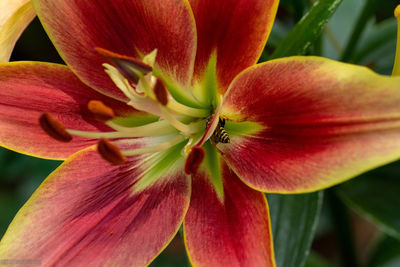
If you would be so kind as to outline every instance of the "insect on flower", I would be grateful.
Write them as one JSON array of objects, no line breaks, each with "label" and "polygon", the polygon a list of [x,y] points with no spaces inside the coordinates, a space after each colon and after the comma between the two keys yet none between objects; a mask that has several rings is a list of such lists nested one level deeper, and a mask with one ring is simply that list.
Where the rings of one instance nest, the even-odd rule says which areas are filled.
[{"label": "insect on flower", "polygon": [[[225,143],[229,143],[230,141],[229,135],[228,134],[224,128],[225,124],[225,119],[221,118],[219,118],[219,122],[210,139],[215,144],[220,143],[218,142]],[[207,126],[208,126],[210,118],[208,119],[207,120]]]}]

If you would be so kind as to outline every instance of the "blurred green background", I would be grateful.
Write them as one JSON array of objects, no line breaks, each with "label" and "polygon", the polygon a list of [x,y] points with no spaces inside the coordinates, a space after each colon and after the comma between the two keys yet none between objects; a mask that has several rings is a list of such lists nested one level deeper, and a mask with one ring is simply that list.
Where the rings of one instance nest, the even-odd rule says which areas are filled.
[{"label": "blurred green background", "polygon": [[[327,192],[324,197],[324,202],[312,246],[311,254],[307,259],[306,266],[351,266],[351,257],[355,257],[357,266],[400,266],[400,163],[396,162],[368,173],[359,178],[354,179]],[[373,68],[377,72],[390,75],[394,57],[397,25],[393,15],[394,7],[400,2],[392,0],[373,1],[359,0],[344,0],[325,28],[322,35],[306,52],[310,55],[319,55],[340,60],[359,17],[367,4],[370,9],[370,14],[364,24],[362,34],[348,61]],[[4,234],[8,225],[19,209],[50,172],[58,166],[61,162],[38,159],[0,148],[0,237]],[[39,21],[35,19],[24,33],[17,44],[11,60],[30,60],[63,63],[42,28]],[[281,0],[276,21],[268,43],[261,60],[266,60],[293,27],[310,8],[310,0]],[[151,266],[189,266],[181,236],[179,234],[165,251],[153,262]],[[281,207],[277,206],[275,196],[268,196],[271,201],[271,213],[274,232],[279,226],[274,218],[282,212]],[[348,240],[344,240],[341,230],[348,234]],[[278,259],[278,266],[289,266]],[[297,207],[301,211],[305,207]],[[344,220],[338,221],[338,216]]]}]

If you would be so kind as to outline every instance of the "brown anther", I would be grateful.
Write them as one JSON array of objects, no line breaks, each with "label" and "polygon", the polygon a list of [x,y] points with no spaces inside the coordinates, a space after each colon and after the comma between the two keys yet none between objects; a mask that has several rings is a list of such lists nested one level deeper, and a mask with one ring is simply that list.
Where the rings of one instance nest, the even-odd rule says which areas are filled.
[{"label": "brown anther", "polygon": [[88,104],[88,110],[95,115],[96,119],[100,120],[101,121],[107,121],[113,119],[115,115],[114,111],[109,107],[104,104],[103,102],[96,100],[90,100]]},{"label": "brown anther", "polygon": [[205,153],[204,148],[203,148],[199,146],[193,146],[186,160],[184,169],[186,174],[195,174],[199,168],[205,156]]},{"label": "brown anther", "polygon": [[141,73],[143,76],[149,73],[153,70],[151,66],[136,58],[118,54],[102,48],[96,47],[95,50],[99,54],[113,63],[121,73],[126,78],[135,84],[137,84],[140,77],[134,71]]},{"label": "brown anther", "polygon": [[66,142],[68,142],[72,140],[72,136],[68,133],[66,127],[60,122],[51,115],[46,112],[41,115],[39,119],[39,123],[42,129],[51,137],[59,141]]},{"label": "brown anther", "polygon": [[166,106],[168,103],[168,92],[166,87],[164,83],[161,79],[158,78],[154,87],[154,93],[159,103],[160,103],[164,106]]},{"label": "brown anther", "polygon": [[108,139],[102,138],[101,138],[97,146],[97,149],[102,158],[114,165],[121,165],[126,162],[126,157],[123,155],[118,147],[110,142]]}]

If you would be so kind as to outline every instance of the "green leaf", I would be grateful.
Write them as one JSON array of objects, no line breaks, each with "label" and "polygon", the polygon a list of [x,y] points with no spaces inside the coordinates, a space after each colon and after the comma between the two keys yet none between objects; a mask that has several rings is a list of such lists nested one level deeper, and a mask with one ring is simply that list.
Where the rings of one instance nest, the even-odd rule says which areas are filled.
[{"label": "green leaf", "polygon": [[297,195],[289,195],[267,194],[270,209],[272,229],[274,240],[276,262],[278,267],[299,267],[303,266],[307,257],[314,235],[317,225],[323,197],[323,191],[314,193]]},{"label": "green leaf", "polygon": [[[392,60],[390,61],[391,65],[394,57],[397,32],[397,22],[395,18],[391,18],[379,24],[372,24],[369,30],[366,34],[365,38],[361,39],[358,50],[353,57],[353,61],[356,63],[360,63],[364,59],[371,61],[373,60],[367,57],[378,50],[380,50],[384,47],[389,43],[391,44],[391,48],[394,48],[390,51],[385,50],[383,54],[389,54]],[[380,58],[373,58],[374,61]]]},{"label": "green leaf", "polygon": [[274,23],[272,30],[269,37],[268,38],[267,45],[276,48],[274,47],[278,47],[281,42],[283,41],[286,36],[290,31],[291,27],[278,20],[275,20]]},{"label": "green leaf", "polygon": [[391,75],[395,56],[397,35],[397,20],[394,18],[390,18],[378,24],[375,24],[375,20],[372,18],[366,28],[365,33],[360,41],[352,58],[353,62],[360,65],[368,65],[372,67],[374,71],[380,73],[380,74]]},{"label": "green leaf", "polygon": [[400,239],[400,211],[399,213],[400,201],[399,195],[400,189],[400,180],[398,176],[400,172],[400,162],[396,162],[389,165],[371,171],[357,178],[343,184],[338,187],[338,194],[346,203],[379,225],[384,232],[395,238]]},{"label": "green leaf", "polygon": [[368,264],[365,266],[372,267],[393,267],[400,266],[400,243],[398,240],[388,237],[384,237],[379,243],[376,247],[370,258]]},{"label": "green leaf", "polygon": [[326,57],[337,60],[342,56],[343,50],[349,39],[358,17],[362,10],[364,5],[363,1],[357,0],[346,0],[339,6],[325,27],[324,32],[322,36],[324,48],[323,51],[323,56]]},{"label": "green leaf", "polygon": [[148,267],[186,267],[191,266],[188,259],[182,238],[178,233],[171,242],[154,260]]},{"label": "green leaf", "polygon": [[303,55],[306,51],[321,34],[321,33],[329,19],[333,14],[341,3],[342,0],[322,0],[316,2],[311,8],[307,14],[300,20],[281,43],[271,56],[270,59],[295,55]]},{"label": "green leaf", "polygon": [[369,19],[373,14],[375,9],[379,3],[381,1],[373,0],[366,0],[365,3],[364,7],[358,18],[350,36],[350,38],[347,43],[342,55],[341,60],[342,61],[346,62],[350,62],[357,46],[360,38],[365,29],[365,27]]},{"label": "green leaf", "polygon": [[309,256],[307,258],[306,262],[304,266],[307,267],[331,267],[334,265],[331,265],[328,261],[317,254],[312,252],[311,252]]}]

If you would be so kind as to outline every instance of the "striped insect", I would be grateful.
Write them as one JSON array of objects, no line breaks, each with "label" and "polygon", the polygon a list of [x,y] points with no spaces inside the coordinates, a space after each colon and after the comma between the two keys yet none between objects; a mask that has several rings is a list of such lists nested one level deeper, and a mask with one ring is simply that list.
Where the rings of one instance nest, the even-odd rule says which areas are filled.
[{"label": "striped insect", "polygon": [[[216,144],[221,143],[229,143],[230,141],[229,135],[228,134],[224,128],[225,124],[225,119],[221,118],[219,118],[219,121],[217,126],[215,130],[210,139],[211,139],[212,142]],[[207,121],[207,126],[209,123],[210,117]]]}]

